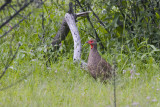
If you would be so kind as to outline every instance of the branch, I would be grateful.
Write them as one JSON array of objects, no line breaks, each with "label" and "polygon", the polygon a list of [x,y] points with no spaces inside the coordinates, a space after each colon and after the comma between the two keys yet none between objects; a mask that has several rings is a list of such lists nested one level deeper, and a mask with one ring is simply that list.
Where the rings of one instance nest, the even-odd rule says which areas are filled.
[{"label": "branch", "polygon": [[[10,6],[16,13],[17,11],[11,4]],[[20,16],[24,18],[24,16],[20,14],[17,14]]]},{"label": "branch", "polygon": [[[64,40],[70,30],[71,30],[72,36],[73,36],[74,44],[74,53],[73,58],[74,62],[78,62],[79,64],[80,60],[81,62],[81,67],[85,69],[87,66],[85,65],[87,65],[84,61],[81,61],[81,46],[81,41],[78,29],[76,25],[76,18],[80,16],[84,16],[89,15],[87,14],[91,12],[86,12],[75,14],[74,15],[73,6],[71,2],[69,4],[69,9],[68,13],[65,14],[65,18],[64,18],[61,26],[57,34],[54,38],[53,43],[52,41],[52,46],[55,46],[57,44],[58,49],[59,47],[59,45],[58,44],[62,41],[60,40]],[[54,48],[55,50],[55,47]]]},{"label": "branch", "polygon": [[85,12],[77,13],[75,14],[77,18],[78,17],[88,16],[88,14],[92,11],[87,11]]},{"label": "branch", "polygon": [[12,20],[15,16],[19,14],[19,12],[21,12],[23,10],[35,0],[30,0],[30,2],[26,4],[21,8],[13,15],[7,20],[2,24],[0,25],[0,29],[6,24],[9,22],[11,21],[9,20]]},{"label": "branch", "polygon": [[99,23],[103,26],[106,31],[110,33],[111,32],[107,29],[106,28],[105,24],[102,22],[98,16],[97,14],[96,16],[96,14],[89,5],[89,8],[92,12],[93,14],[97,19]]},{"label": "branch", "polygon": [[115,57],[114,55],[114,59],[113,66],[114,64],[113,68],[113,72],[114,78],[113,79],[114,91],[114,107],[116,107],[116,69],[115,71],[116,67],[116,62]]},{"label": "branch", "polygon": [[6,87],[0,89],[0,91],[2,91],[12,87],[16,85],[21,82],[28,77],[34,72],[32,71],[27,74],[27,75],[20,79],[16,82],[11,84]]},{"label": "branch", "polygon": [[[23,23],[24,18],[25,20],[26,18],[27,17],[32,13],[33,13],[34,9],[33,11],[29,13],[28,14],[26,17],[24,17],[16,24],[12,27],[13,28],[7,31],[1,36],[0,37],[1,38],[8,34],[11,30],[12,32],[12,29],[16,28],[22,21]],[[46,0],[45,1],[39,4],[36,8],[40,8],[38,7],[41,6]]]},{"label": "branch", "polygon": [[[97,32],[94,27],[89,17],[90,16],[87,16],[87,20],[88,20],[92,28],[93,29],[96,36],[96,38],[97,42],[101,42],[99,43],[101,48],[101,49],[105,49],[104,45],[102,44]],[[78,4],[81,8],[84,12],[85,11],[81,5],[79,1],[80,0],[76,0]]]},{"label": "branch", "polygon": [[73,57],[74,61],[79,61],[81,58],[81,42],[78,29],[76,26],[75,18],[74,18],[73,14],[66,13],[65,18],[66,21],[71,31],[73,37],[74,43],[74,56]]},{"label": "branch", "polygon": [[[64,18],[61,25],[60,30],[59,28],[58,32],[54,38],[52,42],[52,46],[54,46],[54,49],[58,49],[59,47],[59,45],[63,39],[64,41],[65,39],[68,34],[70,30],[68,26],[65,18]],[[75,20],[77,17],[86,16],[91,12],[89,11],[85,12],[83,12],[74,14]]]},{"label": "branch", "polygon": [[[58,49],[60,47],[58,45],[60,44],[62,40],[65,40],[65,37],[68,35],[69,31],[70,31],[65,19],[66,18],[64,18],[61,25],[60,30],[59,28],[58,32],[54,38],[54,40],[52,42],[52,46],[54,46],[54,49]],[[56,45],[57,45],[57,46],[56,47]]]},{"label": "branch", "polygon": [[[10,29],[7,31],[1,36],[0,37],[1,38],[8,34],[10,31],[13,31],[11,30],[17,27],[24,19],[27,19],[25,17],[22,19],[16,24],[12,27],[12,29]],[[26,16],[27,18],[31,13],[31,12]]]},{"label": "branch", "polygon": [[4,7],[6,6],[10,3],[11,3],[12,0],[6,0],[6,2],[0,7],[0,11],[4,9],[2,8],[6,8]]},{"label": "branch", "polygon": [[5,69],[0,76],[0,79],[3,77],[6,72],[6,71],[9,67],[12,62],[15,58],[18,52],[20,45],[21,44],[19,44],[17,49],[15,53],[11,59],[11,61],[7,63]]}]

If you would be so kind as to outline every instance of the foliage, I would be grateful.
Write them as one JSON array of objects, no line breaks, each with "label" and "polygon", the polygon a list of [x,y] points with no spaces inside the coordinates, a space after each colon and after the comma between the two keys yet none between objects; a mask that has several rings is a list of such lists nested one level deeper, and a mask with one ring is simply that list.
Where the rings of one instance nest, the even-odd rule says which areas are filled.
[{"label": "foliage", "polygon": [[[107,106],[113,106],[114,102],[113,85],[113,80],[108,80],[108,84],[103,84],[99,81],[95,81],[86,71],[81,69],[79,65],[74,65],[72,61],[73,51],[73,42],[71,34],[68,35],[65,41],[60,44],[60,48],[55,52],[52,51],[52,46],[50,45],[60,26],[64,16],[68,9],[69,0],[47,0],[42,7],[36,8],[32,5],[19,14],[24,15],[34,10],[32,14],[16,28],[6,36],[0,39],[0,75],[6,65],[6,64],[15,53],[19,43],[21,44],[18,53],[2,79],[0,79],[0,89],[8,86],[13,83],[15,83],[32,71],[31,75],[15,85],[0,92],[0,106],[77,106],[98,106],[102,107]],[[160,84],[159,63],[160,59],[159,54],[159,36],[159,6],[158,8],[159,1],[139,0],[132,0],[128,1],[122,0],[80,0],[81,5],[83,6],[85,10],[89,10],[89,5],[98,16],[100,20],[104,23],[105,27],[101,25],[97,19],[92,13],[89,16],[98,34],[98,35],[106,49],[102,55],[111,65],[116,59],[116,74],[117,72],[116,80],[117,106],[123,107],[126,106],[151,106],[156,107],[160,106],[159,99],[160,101],[160,94],[158,94],[160,90]],[[86,18],[82,19],[78,19],[77,26],[81,35],[82,49],[82,59],[87,61],[89,50],[89,46],[85,42],[90,38],[95,38],[95,33],[92,27]],[[22,18],[18,16],[8,24],[12,27],[16,22]],[[9,26],[4,26],[0,31],[0,36],[9,29]],[[82,11],[76,2],[76,12]],[[44,17],[44,25],[42,25],[42,12]],[[75,0],[70,0],[74,3],[75,3]],[[98,47],[101,54],[101,50],[98,45]]]}]

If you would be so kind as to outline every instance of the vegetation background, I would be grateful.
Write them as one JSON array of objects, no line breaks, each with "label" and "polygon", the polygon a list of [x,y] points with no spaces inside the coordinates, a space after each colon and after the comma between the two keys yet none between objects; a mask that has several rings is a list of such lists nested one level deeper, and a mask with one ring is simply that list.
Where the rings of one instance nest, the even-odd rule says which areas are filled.
[{"label": "vegetation background", "polygon": [[[116,64],[116,103],[118,107],[128,107],[132,106],[145,107],[160,107],[160,54],[160,6],[160,0],[45,0],[42,6],[37,8],[36,6],[43,1],[36,0],[27,7],[15,17],[7,24],[0,29],[0,76],[7,67],[8,68],[0,80],[0,106],[4,107],[39,106],[57,106],[88,107],[114,107],[114,90],[113,79],[109,80],[107,84],[103,84],[99,81],[95,81],[89,74],[88,72],[80,68],[80,66],[73,63],[73,40],[70,32],[65,40],[60,44],[60,48],[56,51],[52,51],[52,46],[50,45],[60,26],[65,14],[68,10],[68,5],[70,1],[76,4],[74,11],[77,13],[84,11],[92,11],[89,15],[91,21],[93,25],[93,28],[87,18],[78,19],[77,26],[81,37],[82,47],[82,59],[87,62],[87,59],[89,51],[89,46],[85,42],[91,38],[96,38],[96,32],[100,39],[99,43],[103,44],[104,48],[99,44],[98,49],[101,54],[112,66],[115,60]],[[0,11],[1,20],[0,25],[4,22],[6,17],[16,12],[10,7],[13,6],[17,11],[26,0],[12,0],[11,4],[9,4],[7,9]],[[11,28],[25,16],[25,20],[19,24],[15,29]],[[11,29],[13,30],[5,36],[1,37],[4,33]],[[1,6],[6,1],[0,1]],[[79,6],[77,1],[82,5],[83,9]],[[100,18],[96,19],[96,14]],[[26,15],[32,12],[28,17]],[[16,56],[13,61],[14,54]],[[19,48],[17,52],[18,45]]]}]

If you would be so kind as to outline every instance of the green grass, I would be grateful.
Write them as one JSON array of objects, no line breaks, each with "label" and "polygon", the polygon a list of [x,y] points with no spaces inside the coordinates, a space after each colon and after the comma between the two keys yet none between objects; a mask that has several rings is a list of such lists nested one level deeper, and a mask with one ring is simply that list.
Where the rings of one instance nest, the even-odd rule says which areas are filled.
[{"label": "green grass", "polygon": [[[77,107],[105,107],[114,106],[113,79],[109,80],[108,84],[103,84],[99,81],[95,81],[87,72],[83,70],[79,67],[73,64],[71,59],[64,59],[58,61],[60,62],[52,63],[48,69],[43,61],[32,61],[26,60],[20,63],[24,66],[16,66],[16,64],[13,64],[11,69],[10,67],[7,72],[1,81],[1,87],[4,87],[17,80],[23,77],[28,72],[33,71],[32,75],[25,79],[23,81],[12,87],[2,91],[0,91],[0,106],[5,107],[16,106],[14,107],[29,106],[36,106],[40,107],[47,106],[63,106],[68,107],[66,106]],[[160,89],[160,76],[157,70],[159,69],[159,65],[155,65],[155,67],[150,70],[150,66],[145,64],[141,63],[141,67],[136,68],[136,72],[141,74],[140,75],[136,75],[131,80],[130,75],[129,64],[126,64],[123,68],[127,70],[125,74],[120,73],[117,68],[116,88],[117,106],[121,107],[128,106],[133,106],[139,104],[136,106],[149,107],[156,107],[160,106]]]}]

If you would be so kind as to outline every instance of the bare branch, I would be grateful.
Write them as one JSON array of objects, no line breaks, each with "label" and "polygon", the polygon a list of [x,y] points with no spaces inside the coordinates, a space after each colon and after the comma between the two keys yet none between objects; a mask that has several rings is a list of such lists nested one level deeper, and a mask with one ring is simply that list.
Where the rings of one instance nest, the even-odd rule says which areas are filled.
[{"label": "bare branch", "polygon": [[[70,30],[68,26],[65,18],[64,18],[61,25],[60,30],[59,28],[58,32],[54,38],[52,42],[52,47],[53,45],[55,49],[58,49],[59,47],[59,45],[63,39],[64,41],[65,39],[68,34]],[[75,20],[77,17],[86,16],[91,12],[89,11],[85,12],[83,12],[74,14]]]},{"label": "bare branch", "polygon": [[19,44],[17,49],[15,53],[11,59],[9,63],[9,60],[6,65],[4,70],[0,76],[0,79],[3,77],[6,72],[6,71],[9,67],[11,63],[12,63],[16,56],[18,52],[20,45],[21,44]]},{"label": "bare branch", "polygon": [[117,69],[116,63],[116,59],[114,55],[113,69],[113,74],[114,76],[113,80],[114,90],[114,107],[116,107],[116,67]]},{"label": "bare branch", "polygon": [[0,11],[4,9],[6,5],[7,6],[10,2],[11,3],[12,0],[6,0],[6,2],[0,7]]},{"label": "bare branch", "polygon": [[28,77],[34,72],[32,71],[27,74],[27,75],[20,79],[16,82],[11,84],[6,87],[0,89],[0,91],[2,91],[12,87],[16,85],[21,82]]},{"label": "bare branch", "polygon": [[88,14],[92,11],[88,11],[84,12],[74,14],[76,15],[76,17],[88,16]]},{"label": "bare branch", "polygon": [[89,5],[89,8],[92,12],[93,14],[97,19],[99,23],[103,26],[106,31],[110,33],[111,32],[107,29],[106,28],[105,24],[102,22],[98,16],[97,14],[96,16],[96,14]]},{"label": "bare branch", "polygon": [[[96,38],[97,42],[101,42],[99,43],[101,48],[101,49],[105,49],[104,45],[102,44],[97,32],[93,25],[93,24],[90,19],[88,15],[87,17],[87,21],[88,20],[91,26],[94,31]],[[80,2],[78,1],[80,0],[76,0],[78,4],[81,8],[84,12],[85,11],[82,6]]]},{"label": "bare branch", "polygon": [[[10,29],[7,31],[1,36],[0,37],[1,38],[8,34],[10,31],[13,31],[11,30],[17,27],[25,18],[26,20],[25,16],[23,19],[22,19],[16,24],[12,27],[12,29]],[[26,16],[27,17],[33,12],[31,12]]]},{"label": "bare branch", "polygon": [[[59,45],[63,39],[64,40],[66,39],[64,38],[68,35],[69,31],[70,31],[65,19],[63,19],[60,29],[59,28],[58,32],[54,38],[54,40],[52,42],[52,46]],[[58,48],[58,46],[55,47]]]},{"label": "bare branch", "polygon": [[73,37],[74,43],[74,56],[73,57],[74,61],[79,61],[81,58],[81,42],[78,29],[76,26],[75,18],[74,18],[73,14],[66,13],[65,15],[65,19],[71,31]]},{"label": "bare branch", "polygon": [[[27,17],[31,15],[29,14],[31,14],[35,11],[33,9],[33,11],[28,13],[26,16],[26,17],[24,17],[16,24],[12,27],[13,28],[7,31],[1,36],[0,37],[1,38],[8,34],[11,30],[12,32],[12,29],[16,28],[22,21],[23,23],[24,18],[25,20],[26,18]],[[36,8],[39,8],[40,5],[41,7],[42,3],[43,5],[46,0],[45,1],[40,3]]]},{"label": "bare branch", "polygon": [[[15,10],[16,13],[17,11],[11,4],[10,7],[14,10]],[[18,15],[20,16],[24,18],[25,18],[23,15],[19,14]],[[26,17],[26,19],[27,19],[27,18]]]},{"label": "bare branch", "polygon": [[29,0],[31,1],[26,4],[21,8],[13,15],[7,20],[2,24],[0,25],[0,29],[6,24],[9,22],[11,21],[9,20],[12,20],[15,16],[19,14],[19,12],[21,12],[23,10],[35,0]]}]

